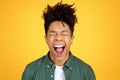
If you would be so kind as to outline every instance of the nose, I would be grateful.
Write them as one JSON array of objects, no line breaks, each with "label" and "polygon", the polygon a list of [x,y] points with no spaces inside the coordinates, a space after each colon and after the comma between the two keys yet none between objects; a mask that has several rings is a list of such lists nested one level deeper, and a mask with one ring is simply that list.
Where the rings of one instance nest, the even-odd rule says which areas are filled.
[{"label": "nose", "polygon": [[55,41],[62,41],[62,36],[59,34],[57,34],[55,38]]}]

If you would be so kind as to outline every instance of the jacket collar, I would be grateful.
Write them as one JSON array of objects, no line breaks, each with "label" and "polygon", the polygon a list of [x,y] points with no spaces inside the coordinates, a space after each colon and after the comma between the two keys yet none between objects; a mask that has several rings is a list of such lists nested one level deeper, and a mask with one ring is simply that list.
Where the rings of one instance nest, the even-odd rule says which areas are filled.
[{"label": "jacket collar", "polygon": [[[70,51],[69,53],[69,57],[64,66],[65,67],[66,67],[70,69],[71,69],[72,63],[73,61],[74,63],[74,57]],[[56,64],[53,64],[49,56],[50,54],[50,50],[45,57],[45,61],[47,66],[51,67],[55,65]]]}]

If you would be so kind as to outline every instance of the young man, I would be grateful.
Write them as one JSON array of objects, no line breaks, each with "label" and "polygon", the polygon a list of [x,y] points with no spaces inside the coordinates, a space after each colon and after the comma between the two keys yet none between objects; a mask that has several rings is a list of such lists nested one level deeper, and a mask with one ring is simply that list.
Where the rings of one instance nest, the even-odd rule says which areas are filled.
[{"label": "young man", "polygon": [[43,18],[45,22],[44,26],[45,28],[45,39],[48,46],[50,50],[47,55],[46,55],[39,59],[27,65],[27,66],[23,74],[22,79],[23,80],[96,80],[95,77],[94,73],[92,69],[89,65],[85,63],[81,60],[72,55],[72,54],[69,49],[73,41],[74,36],[73,35],[74,30],[74,26],[77,21],[77,19],[75,13],[75,9],[71,7],[74,5],[63,4],[61,1],[54,6],[52,7],[48,5],[44,12],[43,13]]}]

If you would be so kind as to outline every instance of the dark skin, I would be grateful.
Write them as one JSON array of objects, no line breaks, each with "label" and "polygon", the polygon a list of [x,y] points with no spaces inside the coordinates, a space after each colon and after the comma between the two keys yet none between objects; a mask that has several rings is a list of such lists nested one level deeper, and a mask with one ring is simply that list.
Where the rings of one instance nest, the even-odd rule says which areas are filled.
[{"label": "dark skin", "polygon": [[[73,41],[74,36],[70,34],[72,33],[71,32],[68,24],[65,23],[60,21],[53,21],[49,26],[49,28],[47,32],[47,35],[45,37],[46,42],[50,50],[50,57],[52,61],[55,65],[62,66],[63,66],[69,57],[69,53],[70,47]],[[54,48],[57,47],[57,50]],[[60,48],[63,47],[65,48]],[[64,23],[64,27],[63,25]]]}]

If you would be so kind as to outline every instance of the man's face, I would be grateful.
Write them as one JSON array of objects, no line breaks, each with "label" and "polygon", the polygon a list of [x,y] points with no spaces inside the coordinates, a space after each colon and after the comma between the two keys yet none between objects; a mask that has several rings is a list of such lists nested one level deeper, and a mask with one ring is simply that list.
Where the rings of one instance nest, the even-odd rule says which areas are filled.
[{"label": "man's face", "polygon": [[[46,43],[47,43],[50,50],[50,58],[51,56],[52,60],[61,61],[67,60],[69,56],[69,52],[70,46],[73,40],[73,36],[71,34],[70,29],[68,24],[67,26],[67,24],[63,22],[63,23],[60,21],[56,21],[52,22],[49,26],[49,27],[46,37],[45,35]],[[63,25],[64,23],[64,27]]]}]

